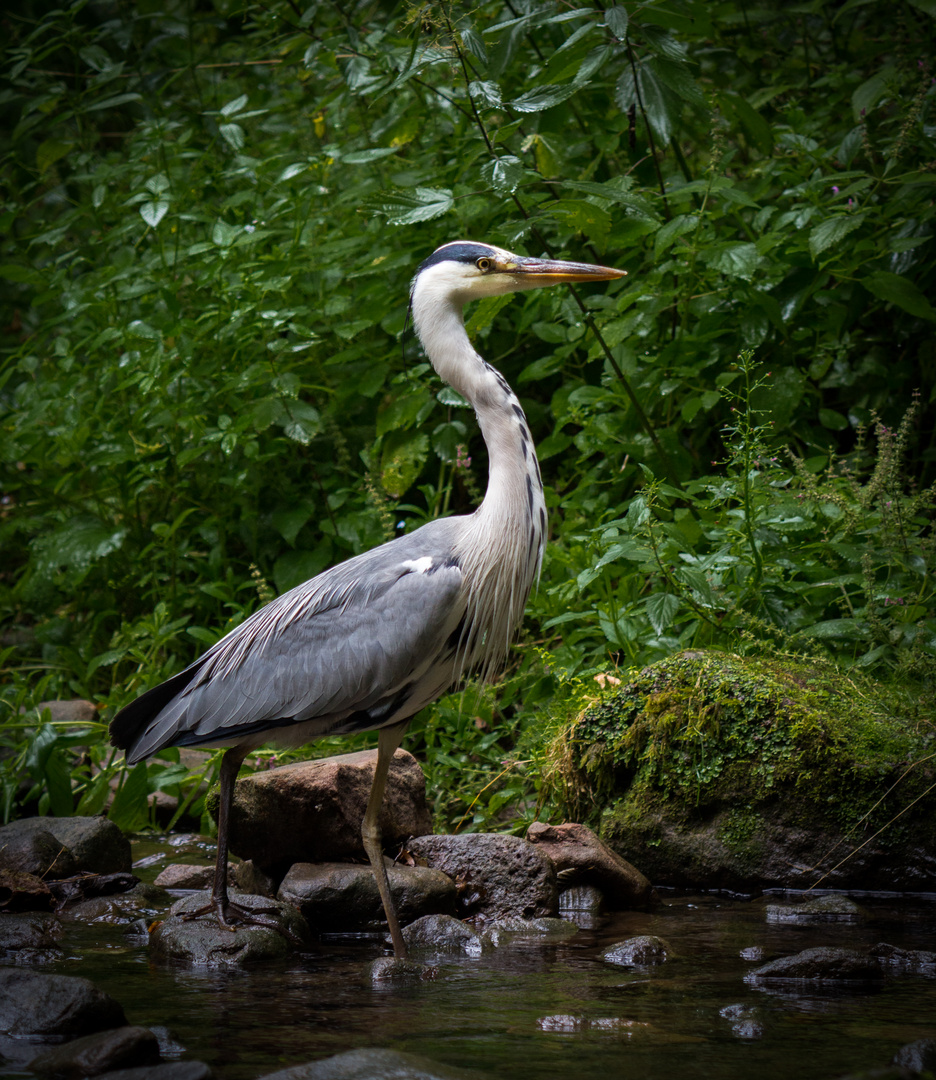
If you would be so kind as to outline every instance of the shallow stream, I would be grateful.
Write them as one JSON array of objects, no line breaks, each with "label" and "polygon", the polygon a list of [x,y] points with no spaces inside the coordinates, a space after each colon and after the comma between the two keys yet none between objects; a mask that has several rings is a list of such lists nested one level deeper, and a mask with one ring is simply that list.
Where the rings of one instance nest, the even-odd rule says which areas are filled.
[{"label": "shallow stream", "polygon": [[[906,949],[936,950],[936,895],[878,896],[851,894],[867,912],[863,921],[806,926],[768,923],[764,911],[777,896],[749,900],[663,894],[661,906],[649,912],[618,913],[556,945],[523,939],[479,956],[435,957],[436,979],[415,984],[373,986],[365,979],[365,964],[388,951],[380,942],[369,938],[328,940],[284,966],[263,966],[232,971],[191,971],[151,963],[143,940],[127,938],[122,927],[70,925],[65,945],[69,958],[55,966],[59,972],[85,975],[121,1002],[131,1023],[165,1026],[188,1057],[208,1062],[220,1080],[251,1080],[274,1070],[354,1048],[379,1047],[408,1051],[497,1078],[540,1080],[551,1077],[736,1080],[825,1080],[887,1063],[903,1044],[936,1036],[936,978],[910,975],[890,976],[877,991],[839,992],[794,984],[770,990],[747,985],[743,976],[765,960],[821,944],[857,948],[884,941]],[[599,956],[607,946],[638,933],[664,937],[679,956],[659,966],[627,969],[609,966]],[[157,857],[139,874],[150,880],[163,860]],[[742,958],[741,951],[760,948],[762,960]]]}]

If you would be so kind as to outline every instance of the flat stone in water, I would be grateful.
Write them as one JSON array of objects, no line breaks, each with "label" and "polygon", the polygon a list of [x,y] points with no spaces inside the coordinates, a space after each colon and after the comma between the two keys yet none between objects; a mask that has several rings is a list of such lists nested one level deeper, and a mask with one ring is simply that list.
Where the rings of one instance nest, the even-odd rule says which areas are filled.
[{"label": "flat stone in water", "polygon": [[171,908],[167,919],[156,924],[149,937],[151,954],[160,959],[201,967],[226,967],[286,958],[294,950],[294,942],[310,941],[309,929],[301,914],[289,905],[248,894],[233,894],[231,898],[241,905],[276,921],[280,929],[248,924],[231,931],[219,925],[213,911],[193,920],[184,920],[182,916],[205,905],[210,900],[209,893],[196,893],[177,901]]},{"label": "flat stone in water", "polygon": [[31,965],[48,963],[60,958],[63,954],[57,943],[63,934],[63,928],[57,918],[50,913],[32,912],[4,914],[0,919],[0,960],[5,964],[16,964]]},{"label": "flat stone in water", "polygon": [[507,917],[485,924],[483,932],[479,935],[482,946],[497,948],[521,940],[540,939],[544,944],[568,938],[577,933],[579,929],[576,923],[563,919],[547,917],[528,919],[516,917]]},{"label": "flat stone in water", "polygon": [[902,974],[920,974],[931,975],[936,974],[936,952],[921,950],[906,950],[884,943],[878,943],[869,950],[871,956],[877,959],[881,964]]},{"label": "flat stone in water", "polygon": [[643,966],[660,964],[675,957],[675,952],[665,939],[652,935],[639,935],[625,940],[609,947],[602,955],[603,961],[619,966]]},{"label": "flat stone in water", "polygon": [[383,1049],[362,1049],[350,1051],[322,1060],[292,1067],[267,1075],[259,1080],[491,1080],[488,1075],[440,1063],[418,1055]]},{"label": "flat stone in water", "polygon": [[[385,925],[385,917],[374,873],[369,865],[341,863],[297,863],[292,866],[281,884],[277,895],[279,900],[297,907],[316,929],[346,931]],[[388,879],[399,919],[405,924],[427,914],[454,914],[456,903],[456,888],[452,879],[439,870],[423,867],[394,864],[387,860]]]},{"label": "flat stone in water", "polygon": [[66,904],[59,913],[61,920],[85,924],[98,923],[122,926],[128,925],[142,917],[154,918],[174,901],[172,896],[163,889],[153,885],[140,882],[126,892],[94,897]]},{"label": "flat stone in water", "polygon": [[136,1066],[149,1066],[157,1063],[160,1057],[157,1037],[147,1028],[135,1026],[124,1026],[80,1037],[42,1053],[29,1061],[29,1068],[34,1072],[70,1080],[79,1080],[83,1077],[91,1077],[120,1068]]},{"label": "flat stone in water", "polygon": [[367,965],[365,969],[367,976],[372,983],[377,983],[393,981],[426,981],[435,979],[438,973],[436,968],[408,959],[400,959],[393,957],[382,957]]},{"label": "flat stone in water", "polygon": [[768,963],[744,976],[746,982],[755,983],[774,980],[779,981],[796,981],[862,983],[866,984],[880,982],[883,977],[881,966],[876,958],[855,950],[838,948],[818,947],[804,950],[794,955],[783,957]]},{"label": "flat stone in water", "polygon": [[812,898],[803,903],[793,904],[768,904],[766,908],[766,921],[772,923],[782,923],[805,924],[834,921],[857,922],[865,917],[862,908],[848,897],[842,894],[830,894]]},{"label": "flat stone in water", "polygon": [[450,915],[437,914],[424,916],[407,925],[402,932],[407,948],[416,949],[427,949],[435,951],[480,952],[483,944],[470,926]]}]

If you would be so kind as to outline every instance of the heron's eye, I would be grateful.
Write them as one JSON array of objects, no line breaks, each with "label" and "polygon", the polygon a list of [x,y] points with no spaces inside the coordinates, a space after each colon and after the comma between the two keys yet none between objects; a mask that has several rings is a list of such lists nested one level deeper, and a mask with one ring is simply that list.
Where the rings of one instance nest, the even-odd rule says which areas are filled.
[{"label": "heron's eye", "polygon": [[488,257],[483,257],[478,259],[476,264],[479,270],[485,272],[491,269],[492,262]]}]

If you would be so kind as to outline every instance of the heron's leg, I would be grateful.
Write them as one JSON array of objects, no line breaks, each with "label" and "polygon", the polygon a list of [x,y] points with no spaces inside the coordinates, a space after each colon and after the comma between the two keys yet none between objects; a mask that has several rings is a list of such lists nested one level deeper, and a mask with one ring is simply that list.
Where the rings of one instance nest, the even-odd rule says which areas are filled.
[{"label": "heron's leg", "polygon": [[184,921],[190,921],[211,912],[215,912],[219,926],[233,932],[243,925],[256,925],[273,929],[282,934],[295,944],[302,943],[277,921],[264,916],[275,911],[275,907],[251,908],[231,901],[228,896],[228,836],[235,781],[240,767],[248,751],[235,745],[227,750],[222,759],[219,777],[219,800],[217,852],[214,879],[209,903],[182,916]]},{"label": "heron's leg", "polygon": [[406,950],[391,893],[387,870],[383,858],[379,820],[390,764],[396,750],[401,744],[408,722],[379,730],[378,758],[367,808],[362,823],[362,838],[364,847],[373,869],[390,931],[395,958],[406,959]]},{"label": "heron's leg", "polygon": [[236,929],[227,920],[227,910],[229,905],[228,890],[228,836],[235,781],[241,765],[248,751],[242,747],[234,746],[226,750],[222,759],[219,776],[219,809],[217,826],[218,830],[216,862],[211,898],[212,905],[217,913],[219,924],[231,930]]}]

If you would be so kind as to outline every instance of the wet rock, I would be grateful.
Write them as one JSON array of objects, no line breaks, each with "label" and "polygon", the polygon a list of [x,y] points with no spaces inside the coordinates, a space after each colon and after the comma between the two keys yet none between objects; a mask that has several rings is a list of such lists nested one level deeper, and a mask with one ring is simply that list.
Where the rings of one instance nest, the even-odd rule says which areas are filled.
[{"label": "wet rock", "polygon": [[446,914],[425,915],[406,926],[402,931],[406,946],[411,949],[426,949],[437,951],[480,953],[482,946],[481,940],[466,923]]},{"label": "wet rock", "polygon": [[153,918],[173,902],[173,898],[164,889],[139,881],[135,886],[128,891],[114,895],[99,896],[70,903],[61,908],[58,915],[64,922],[97,923],[126,926],[142,917]]},{"label": "wet rock", "polygon": [[730,1023],[732,1034],[737,1038],[749,1040],[762,1038],[765,1032],[765,1027],[761,1017],[761,1012],[757,1007],[743,1004],[732,1004],[719,1009],[719,1015]]},{"label": "wet rock", "polygon": [[772,923],[813,924],[825,922],[858,922],[866,917],[862,908],[848,897],[841,894],[830,894],[811,898],[801,903],[767,904],[766,909],[766,921]]},{"label": "wet rock", "polygon": [[483,1080],[482,1074],[433,1061],[422,1056],[385,1049],[358,1049],[339,1054],[329,1058],[292,1067],[267,1075],[259,1080]]},{"label": "wet rock", "polygon": [[[314,761],[293,764],[243,777],[236,783],[231,824],[230,851],[253,862],[274,876],[281,876],[296,862],[321,862],[365,857],[361,837],[361,825],[372,785],[377,751],[363,751]],[[425,798],[425,778],[415,757],[398,749],[392,761],[380,818],[383,840],[388,847],[432,830],[431,816]]]},{"label": "wet rock", "polygon": [[173,1061],[154,1065],[114,1070],[107,1074],[107,1080],[208,1080],[213,1075],[209,1065],[199,1061]]},{"label": "wet rock", "polygon": [[271,876],[267,874],[252,860],[244,860],[236,865],[234,869],[234,880],[237,888],[244,892],[274,898],[277,892],[277,883]]},{"label": "wet rock", "polygon": [[[197,890],[211,889],[213,882],[215,869],[214,865],[202,865],[178,863],[172,863],[165,867],[155,879],[154,884],[162,889]],[[233,866],[228,866],[228,884],[233,886],[234,880]]]},{"label": "wet rock", "polygon": [[92,1077],[116,1069],[157,1064],[160,1058],[157,1037],[145,1027],[125,1026],[81,1037],[46,1051],[29,1061],[29,1069],[41,1075],[50,1075],[66,1080],[80,1080],[84,1077]]},{"label": "wet rock", "polygon": [[190,966],[221,968],[286,958],[302,943],[310,941],[308,926],[298,911],[289,905],[246,894],[232,894],[231,899],[244,906],[275,920],[279,929],[262,926],[245,926],[232,931],[219,926],[213,911],[190,921],[182,918],[186,913],[194,911],[210,901],[210,893],[192,893],[173,904],[166,919],[157,923],[149,933],[150,955],[161,960],[183,963]]},{"label": "wet rock", "polygon": [[754,983],[785,980],[793,981],[861,983],[865,984],[879,982],[883,978],[881,966],[877,959],[857,950],[839,948],[817,947],[804,950],[794,955],[782,957],[766,964],[745,975],[745,981]]},{"label": "wet rock", "polygon": [[16,870],[2,869],[0,873],[0,908],[7,912],[49,911],[54,908],[56,901],[55,897],[48,885],[35,875]]},{"label": "wet rock", "polygon": [[61,923],[50,913],[26,912],[18,914],[8,914],[0,917],[0,961],[6,964],[20,964],[29,965],[49,963],[63,955],[57,944],[63,934]]},{"label": "wet rock", "polygon": [[621,1017],[592,1017],[570,1014],[556,1014],[537,1018],[537,1027],[544,1032],[564,1034],[605,1033],[625,1032],[629,1036],[635,1033],[635,1029],[649,1030],[652,1026],[648,1023],[635,1021]]},{"label": "wet rock", "polygon": [[555,870],[552,862],[539,846],[515,836],[503,834],[466,834],[417,837],[407,845],[411,853],[452,878],[458,888],[458,916],[494,919],[515,916],[526,918],[553,916],[558,912],[558,891]]},{"label": "wet rock", "polygon": [[[299,909],[316,931],[357,929],[385,925],[384,913],[373,871],[369,865],[338,863],[297,863],[289,870],[278,891],[278,899]],[[391,891],[401,925],[428,914],[450,914],[455,912],[455,883],[441,871],[424,867],[395,864],[386,860]]]},{"label": "wet rock", "polygon": [[620,966],[644,966],[660,964],[675,957],[675,952],[666,940],[654,935],[639,935],[615,944],[603,952],[602,958],[605,962]]},{"label": "wet rock", "polygon": [[129,873],[131,869],[130,844],[116,825],[102,817],[72,817],[68,818],[35,817],[20,819],[0,828],[0,848],[19,841],[34,832],[50,833],[58,845],[72,856],[76,870],[99,874]]},{"label": "wet rock", "polygon": [[437,969],[419,962],[408,959],[400,959],[390,956],[384,956],[367,965],[365,969],[365,974],[369,981],[375,984],[393,981],[406,981],[411,982],[432,980],[438,975]]},{"label": "wet rock", "polygon": [[29,1039],[75,1038],[89,1033],[126,1025],[126,1018],[119,1004],[85,978],[40,973],[14,968],[0,968],[0,1029],[14,1038]]},{"label": "wet rock", "polygon": [[645,906],[654,900],[655,894],[650,882],[640,871],[605,845],[592,830],[582,824],[570,823],[554,826],[535,821],[527,830],[526,839],[535,844],[550,857],[563,883],[592,884],[602,890],[608,908],[615,910]]},{"label": "wet rock", "polygon": [[896,1065],[922,1073],[927,1071],[936,1075],[936,1038],[919,1039],[900,1048],[892,1059],[892,1064]]},{"label": "wet rock", "polygon": [[12,870],[29,874],[41,879],[55,879],[68,877],[78,872],[78,865],[73,855],[46,828],[36,827],[26,831],[8,830],[0,827],[0,870]]},{"label": "wet rock", "polygon": [[932,975],[936,974],[936,952],[920,950],[906,950],[884,943],[878,943],[869,950],[870,955],[880,961],[886,970],[891,970],[901,974],[917,974]]},{"label": "wet rock", "polygon": [[[605,695],[577,720],[567,765],[568,780],[589,790],[602,783],[608,786],[599,834],[611,848],[632,861],[658,885],[751,893],[770,887],[805,888],[819,883],[833,889],[930,891],[936,876],[936,796],[929,767],[906,772],[906,761],[927,758],[926,736],[893,717],[893,694],[885,685],[870,685],[858,696],[832,667],[771,656],[738,656],[691,649],[637,671],[631,680]],[[661,757],[678,741],[704,778],[696,785],[673,786],[656,767]],[[899,790],[899,805],[914,811],[902,816],[900,829],[886,828],[890,790]],[[627,738],[634,768],[620,768],[619,748]],[[697,730],[710,731],[704,747],[689,736]],[[890,748],[899,731],[905,747],[896,755]],[[838,794],[847,775],[847,800]]]},{"label": "wet rock", "polygon": [[752,962],[759,962],[764,960],[767,954],[761,946],[751,946],[740,949],[739,956],[743,959]]},{"label": "wet rock", "polygon": [[568,938],[577,933],[579,928],[576,923],[562,919],[546,917],[531,919],[524,919],[517,917],[507,917],[485,924],[484,930],[480,937],[482,947],[498,948],[511,944],[519,939],[537,938],[544,943],[551,943]]},{"label": "wet rock", "polygon": [[562,888],[559,894],[558,910],[561,915],[568,913],[591,915],[597,917],[604,911],[604,896],[600,889],[592,885],[577,885],[566,888]]}]

